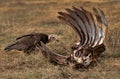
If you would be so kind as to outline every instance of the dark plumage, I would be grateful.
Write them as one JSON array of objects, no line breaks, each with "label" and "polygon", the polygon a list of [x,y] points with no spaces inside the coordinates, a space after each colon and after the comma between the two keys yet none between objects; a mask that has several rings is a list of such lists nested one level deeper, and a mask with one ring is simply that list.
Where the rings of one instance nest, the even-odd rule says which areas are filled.
[{"label": "dark plumage", "polygon": [[[72,52],[71,54],[66,56],[67,57],[59,55],[57,56],[59,57],[55,56],[51,56],[54,55],[54,52],[50,51],[50,49],[49,49],[43,44],[42,43],[42,48],[40,49],[44,50],[43,53],[45,53],[49,54],[49,57],[53,59],[55,59],[53,60],[59,64],[63,62],[64,62],[63,65],[70,63],[73,63],[75,65],[81,65],[85,67],[89,66],[93,60],[94,58],[98,58],[101,54],[101,53],[105,51],[105,46],[103,42],[105,38],[108,27],[107,28],[108,24],[103,11],[101,9],[93,8],[93,10],[95,14],[95,16],[92,15],[92,13],[86,10],[82,7],[79,9],[75,7],[74,6],[72,11],[72,9],[66,9],[67,13],[65,12],[58,12],[59,14],[58,18],[69,25],[70,25],[71,29],[72,27],[73,29],[77,34],[78,35],[80,40],[77,41],[80,41],[71,47],[72,48]],[[60,61],[61,60],[63,61]]]},{"label": "dark plumage", "polygon": [[30,34],[24,35],[22,36],[17,38],[15,41],[6,47],[5,48],[4,50],[7,51],[13,50],[13,49],[26,52],[28,53],[35,49],[37,46],[40,46],[40,41],[41,41],[45,44],[49,42],[51,40],[56,40],[55,36],[53,35],[49,35],[42,33],[32,33],[34,34]]}]

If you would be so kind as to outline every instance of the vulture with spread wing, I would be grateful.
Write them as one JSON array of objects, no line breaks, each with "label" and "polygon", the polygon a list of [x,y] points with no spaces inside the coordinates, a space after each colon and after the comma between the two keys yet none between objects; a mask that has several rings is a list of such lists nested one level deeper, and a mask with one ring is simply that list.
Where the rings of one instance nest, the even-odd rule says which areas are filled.
[{"label": "vulture with spread wing", "polygon": [[49,35],[42,33],[33,33],[31,34],[24,35],[20,37],[19,37],[12,43],[7,46],[6,46],[4,50],[6,51],[15,50],[24,51],[26,53],[30,53],[33,49],[34,51],[36,47],[39,46],[40,46],[41,43],[39,42],[41,41],[45,44],[52,40],[56,40],[57,41],[58,40],[56,36],[52,34],[50,35]]},{"label": "vulture with spread wing", "polygon": [[81,65],[85,67],[89,66],[93,60],[101,55],[101,53],[105,51],[105,44],[104,46],[103,42],[105,38],[108,27],[107,28],[108,24],[104,14],[102,10],[98,8],[93,8],[93,10],[95,14],[95,16],[93,16],[93,14],[82,7],[81,6],[79,10],[79,8],[73,7],[73,9],[66,9],[67,12],[58,12],[59,14],[58,18],[69,25],[77,34],[79,37],[79,42],[74,44],[71,48],[72,48],[72,50],[71,54],[66,56],[60,55],[52,51],[46,46],[41,41],[41,50],[43,54],[48,56],[50,59],[51,60],[59,64],[66,65],[73,63],[75,65]]}]

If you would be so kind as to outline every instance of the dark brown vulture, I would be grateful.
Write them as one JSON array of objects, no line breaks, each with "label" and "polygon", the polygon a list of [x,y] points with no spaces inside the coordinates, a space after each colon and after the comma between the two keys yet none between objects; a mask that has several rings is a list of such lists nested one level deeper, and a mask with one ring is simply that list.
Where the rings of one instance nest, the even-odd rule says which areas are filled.
[{"label": "dark brown vulture", "polygon": [[45,44],[52,40],[57,40],[57,37],[54,35],[49,35],[42,33],[32,33],[34,34],[30,34],[24,35],[20,37],[19,37],[12,43],[6,47],[5,48],[5,49],[3,50],[8,51],[16,49],[15,50],[23,51],[27,53],[31,52],[33,50],[38,46],[40,46],[41,43],[39,42],[41,41]]},{"label": "dark brown vulture", "polygon": [[58,18],[69,25],[77,34],[79,37],[79,42],[74,44],[71,48],[72,48],[71,54],[66,56],[64,56],[57,54],[52,51],[41,42],[41,50],[44,55],[46,55],[50,57],[50,61],[51,60],[59,64],[66,65],[71,63],[75,65],[74,66],[78,65],[82,66],[87,67],[91,64],[92,61],[94,61],[94,58],[98,58],[101,54],[101,53],[105,51],[105,44],[104,46],[103,42],[105,38],[108,27],[108,24],[104,14],[102,10],[98,8],[93,8],[93,10],[95,14],[95,16],[93,16],[93,14],[82,7],[81,6],[79,10],[79,8],[73,7],[73,9],[66,9],[67,12],[58,12],[59,14]]}]

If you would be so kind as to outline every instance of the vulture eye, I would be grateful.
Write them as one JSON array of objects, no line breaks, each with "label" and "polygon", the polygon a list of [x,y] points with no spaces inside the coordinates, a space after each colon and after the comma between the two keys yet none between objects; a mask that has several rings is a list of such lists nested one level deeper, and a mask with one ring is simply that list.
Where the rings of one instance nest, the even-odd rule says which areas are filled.
[{"label": "vulture eye", "polygon": [[50,38],[54,40],[55,40],[55,39],[54,35],[53,37]]},{"label": "vulture eye", "polygon": [[49,40],[52,41],[58,41],[57,36],[55,35],[49,35]]},{"label": "vulture eye", "polygon": [[55,36],[51,36],[50,40],[56,40],[56,37]]}]

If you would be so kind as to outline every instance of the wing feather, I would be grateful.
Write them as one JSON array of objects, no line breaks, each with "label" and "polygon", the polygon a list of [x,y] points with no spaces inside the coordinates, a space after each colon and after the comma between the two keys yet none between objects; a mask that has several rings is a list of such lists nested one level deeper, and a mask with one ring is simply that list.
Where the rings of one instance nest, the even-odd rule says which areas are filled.
[{"label": "wing feather", "polygon": [[89,21],[83,10],[81,10],[75,7],[73,7],[73,8],[77,14],[82,20],[85,25],[87,36],[87,41],[85,42],[85,46],[91,43],[90,42],[90,41],[92,37],[92,33],[91,29],[89,25]]},{"label": "wing feather", "polygon": [[59,13],[61,16],[58,17],[59,19],[69,24],[75,31],[79,36],[80,38],[80,42],[83,43],[84,42],[84,38],[83,33],[76,22],[75,21],[71,16],[66,13],[60,12]]},{"label": "wing feather", "polygon": [[90,41],[90,45],[88,46],[92,46],[92,45],[94,42],[96,35],[96,28],[95,21],[92,14],[88,11],[86,10],[82,7],[81,8],[86,16],[87,16],[89,24],[90,24],[89,27],[91,28],[92,36]]},{"label": "wing feather", "polygon": [[[73,6],[73,10],[71,9],[67,9],[65,10],[69,13],[61,12],[59,12],[60,16],[58,18],[63,20],[65,22],[70,25],[79,36],[80,40],[80,46],[84,47],[88,46],[89,47],[94,47],[98,45],[102,44],[105,37],[105,35],[107,28],[107,21],[104,14],[102,10],[98,8],[99,9],[93,8],[97,22],[96,24],[95,19],[92,14],[92,13],[86,10],[82,7],[79,9]],[[101,25],[103,24],[106,26]]]},{"label": "wing feather", "polygon": [[70,15],[75,21],[78,25],[79,26],[78,29],[82,29],[81,30],[83,33],[84,38],[83,36],[84,39],[82,40],[84,40],[82,44],[81,45],[81,46],[85,46],[84,45],[87,40],[87,34],[85,24],[83,21],[83,19],[82,19],[77,15],[75,11],[73,11],[70,9],[66,9],[67,11]]},{"label": "wing feather", "polygon": [[21,38],[29,36],[33,36],[33,34],[26,34],[28,35],[24,35],[17,38],[15,39],[17,40],[21,39]]},{"label": "wing feather", "polygon": [[[107,28],[108,24],[104,14],[102,10],[98,8],[99,9],[93,8],[93,10],[95,13],[95,14],[97,21],[97,27],[98,25],[97,29],[98,29],[97,35],[98,37],[97,36],[95,41],[96,41],[96,45],[95,43],[93,46],[102,44],[105,38],[105,37],[108,27]],[[99,38],[99,42],[97,39],[98,38]],[[104,24],[104,25],[103,26],[103,24]],[[99,30],[100,29],[102,30]],[[99,37],[99,36],[100,36],[101,37]]]}]

